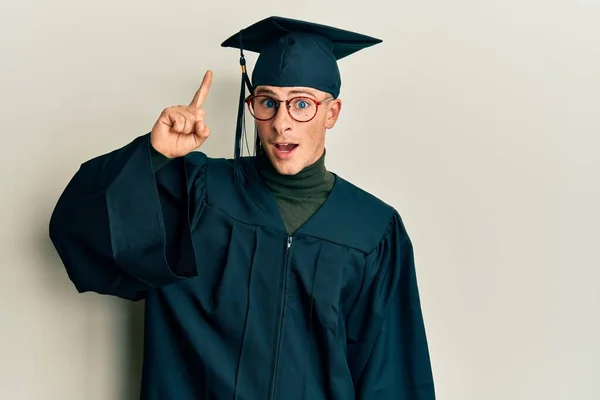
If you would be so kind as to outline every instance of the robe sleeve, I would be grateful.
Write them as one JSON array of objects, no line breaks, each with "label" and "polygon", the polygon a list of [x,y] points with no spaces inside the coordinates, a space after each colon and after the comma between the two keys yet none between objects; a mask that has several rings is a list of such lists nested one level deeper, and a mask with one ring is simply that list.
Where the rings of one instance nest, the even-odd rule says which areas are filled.
[{"label": "robe sleeve", "polygon": [[361,292],[352,309],[347,320],[347,347],[348,361],[355,386],[356,399],[365,400],[435,400],[433,379],[429,353],[417,284],[412,245],[399,215],[395,213],[385,235],[376,248],[367,257],[367,269]]},{"label": "robe sleeve", "polygon": [[205,196],[205,178],[206,156],[200,152],[187,156],[191,160],[180,158],[162,162],[158,167],[152,163],[158,158],[152,152],[148,134],[139,137],[125,147],[85,162],[74,175],[61,195],[50,219],[49,234],[69,277],[79,292],[95,292],[133,300],[143,299],[147,291],[184,279],[197,276],[197,271],[189,221],[202,212]]}]

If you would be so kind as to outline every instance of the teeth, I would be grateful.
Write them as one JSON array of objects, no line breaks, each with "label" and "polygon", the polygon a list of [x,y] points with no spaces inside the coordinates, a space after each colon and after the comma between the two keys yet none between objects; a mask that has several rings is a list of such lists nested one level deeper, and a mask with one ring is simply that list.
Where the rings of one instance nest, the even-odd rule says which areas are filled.
[{"label": "teeth", "polygon": [[278,143],[274,145],[281,151],[285,152],[289,152],[298,145],[294,144],[288,143]]}]

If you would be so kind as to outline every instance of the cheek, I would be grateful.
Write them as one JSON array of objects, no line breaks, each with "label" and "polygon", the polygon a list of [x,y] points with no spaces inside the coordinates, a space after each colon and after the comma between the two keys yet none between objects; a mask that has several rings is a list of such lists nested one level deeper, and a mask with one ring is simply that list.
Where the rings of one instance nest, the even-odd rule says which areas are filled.
[{"label": "cheek", "polygon": [[326,129],[325,124],[325,118],[321,117],[318,121],[316,119],[314,125],[311,126],[310,133],[311,142],[316,146],[320,145],[323,141]]},{"label": "cheek", "polygon": [[322,121],[315,121],[315,124],[311,124],[310,128],[306,132],[306,151],[311,154],[320,149],[323,144],[324,140],[324,132],[325,130]]},{"label": "cheek", "polygon": [[269,133],[269,127],[267,123],[263,121],[256,121],[255,124],[257,131],[258,129],[258,134],[259,138],[263,141],[268,137]]}]

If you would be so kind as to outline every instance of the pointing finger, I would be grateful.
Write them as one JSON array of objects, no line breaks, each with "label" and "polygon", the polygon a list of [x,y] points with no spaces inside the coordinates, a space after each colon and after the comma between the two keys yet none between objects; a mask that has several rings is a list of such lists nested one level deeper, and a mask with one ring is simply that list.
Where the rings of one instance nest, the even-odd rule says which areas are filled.
[{"label": "pointing finger", "polygon": [[209,93],[212,80],[212,71],[208,70],[205,74],[200,87],[196,93],[190,105],[194,107],[201,108]]}]

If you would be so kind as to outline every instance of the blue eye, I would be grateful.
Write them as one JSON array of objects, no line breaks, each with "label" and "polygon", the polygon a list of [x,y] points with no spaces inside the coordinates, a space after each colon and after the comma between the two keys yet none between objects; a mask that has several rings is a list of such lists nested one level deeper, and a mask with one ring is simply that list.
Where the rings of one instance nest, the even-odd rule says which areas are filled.
[{"label": "blue eye", "polygon": [[297,99],[292,103],[293,108],[300,110],[305,110],[311,107],[314,104],[308,99]]},{"label": "blue eye", "polygon": [[267,108],[274,108],[276,106],[276,102],[272,99],[265,99],[264,101],[263,99],[262,105]]}]

